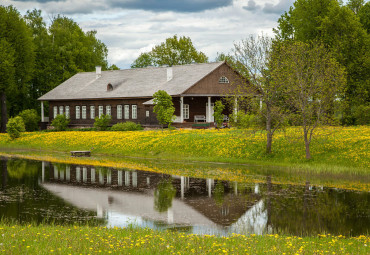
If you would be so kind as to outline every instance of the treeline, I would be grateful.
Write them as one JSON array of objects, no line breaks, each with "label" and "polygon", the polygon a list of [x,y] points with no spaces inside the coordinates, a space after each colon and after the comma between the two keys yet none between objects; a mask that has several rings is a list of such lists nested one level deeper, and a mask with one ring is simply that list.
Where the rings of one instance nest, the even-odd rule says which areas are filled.
[{"label": "treeline", "polygon": [[[258,47],[251,49],[251,37],[234,44],[234,47],[229,54],[222,53],[218,55],[217,60],[226,60],[240,72],[250,79],[252,83],[261,89],[265,85],[257,84],[256,75],[268,79],[267,70],[272,67],[269,63],[271,57],[277,54],[284,59],[284,52],[278,52],[282,45],[289,45],[302,43],[317,47],[323,46],[331,57],[344,68],[346,80],[345,86],[336,100],[341,102],[341,108],[335,108],[336,118],[340,119],[341,125],[359,125],[370,124],[370,3],[363,0],[351,0],[344,6],[340,0],[298,0],[278,19],[278,27],[274,29],[275,36],[273,40],[272,52],[268,52],[269,56],[259,53],[266,63],[261,70],[255,70],[260,63],[253,62],[258,54]],[[293,72],[298,63],[293,61],[288,71]]]},{"label": "treeline", "polygon": [[84,32],[76,22],[69,18],[59,15],[52,18],[48,27],[40,10],[27,11],[26,15],[22,16],[13,6],[0,6],[0,85],[2,116],[2,130],[4,132],[7,116],[14,116],[26,109],[35,109],[40,113],[40,107],[37,99],[75,74],[82,71],[93,71],[97,65],[101,65],[103,70],[107,68],[107,48],[105,44],[96,38],[96,31],[90,31]]}]

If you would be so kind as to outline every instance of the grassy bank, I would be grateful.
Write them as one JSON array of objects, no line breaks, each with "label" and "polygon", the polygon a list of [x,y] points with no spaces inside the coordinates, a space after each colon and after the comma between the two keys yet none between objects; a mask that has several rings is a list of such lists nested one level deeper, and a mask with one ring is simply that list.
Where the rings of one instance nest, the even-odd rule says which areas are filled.
[{"label": "grassy bank", "polygon": [[[109,168],[146,171],[174,175],[205,179],[208,178],[243,183],[266,183],[266,176],[270,176],[273,184],[305,185],[307,181],[312,185],[360,191],[370,191],[370,176],[368,173],[360,174],[362,173],[343,172],[335,173],[322,170],[313,172],[308,169],[303,169],[291,167],[284,167],[241,164],[219,163],[197,162],[166,160],[157,160],[138,158],[93,155],[92,157],[71,157],[69,153],[65,153],[61,152],[57,153],[53,152],[47,153],[43,151],[31,150],[9,150],[0,152],[0,156],[19,158],[57,163],[80,165],[84,166],[89,165],[104,168]],[[18,172],[17,175],[27,175],[27,172],[21,173]]]},{"label": "grassy bank", "polygon": [[370,236],[364,236],[348,238],[341,236],[320,235],[315,237],[291,237],[276,235],[257,236],[253,235],[249,236],[234,235],[229,237],[223,237],[189,235],[177,232],[167,231],[162,232],[146,229],[118,228],[110,229],[97,227],[77,226],[25,226],[0,224],[0,252],[7,254],[94,254],[98,253],[107,254],[224,254],[369,254]]},{"label": "grassy bank", "polygon": [[249,130],[194,130],[158,131],[110,132],[79,132],[75,131],[61,132],[43,132],[25,133],[21,138],[11,141],[6,134],[0,134],[0,147],[4,149],[28,149],[50,151],[68,152],[72,150],[91,150],[94,155],[134,156],[152,158],[225,162],[289,166],[308,168],[318,171],[324,170],[341,171],[353,171],[368,173],[370,162],[370,127],[364,126],[355,127],[329,127],[318,129],[311,146],[313,159],[308,162],[305,158],[304,146],[300,128],[292,128],[276,133],[273,144],[273,155],[265,155],[265,135],[259,132],[255,133]]}]

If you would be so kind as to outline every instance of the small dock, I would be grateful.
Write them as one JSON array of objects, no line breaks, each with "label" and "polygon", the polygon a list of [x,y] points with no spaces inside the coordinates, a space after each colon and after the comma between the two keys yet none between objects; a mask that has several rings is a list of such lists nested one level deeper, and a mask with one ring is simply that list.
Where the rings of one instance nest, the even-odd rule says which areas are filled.
[{"label": "small dock", "polygon": [[90,157],[91,155],[91,151],[71,151],[71,156],[76,157]]}]

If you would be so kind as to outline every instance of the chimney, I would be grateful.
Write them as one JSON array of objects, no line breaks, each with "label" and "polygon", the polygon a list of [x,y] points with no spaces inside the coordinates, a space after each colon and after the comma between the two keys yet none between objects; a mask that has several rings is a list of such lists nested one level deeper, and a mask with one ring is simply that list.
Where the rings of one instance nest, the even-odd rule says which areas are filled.
[{"label": "chimney", "polygon": [[101,66],[96,66],[96,79],[100,78],[101,76]]},{"label": "chimney", "polygon": [[170,68],[167,68],[167,81],[170,81],[173,77],[173,72],[172,67],[168,67]]}]

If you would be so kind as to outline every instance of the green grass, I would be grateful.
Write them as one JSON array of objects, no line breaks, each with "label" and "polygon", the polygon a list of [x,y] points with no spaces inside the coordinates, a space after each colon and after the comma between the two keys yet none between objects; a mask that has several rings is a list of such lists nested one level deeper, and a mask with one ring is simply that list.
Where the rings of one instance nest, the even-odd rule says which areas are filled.
[{"label": "green grass", "polygon": [[353,172],[365,174],[369,174],[370,156],[370,126],[359,126],[355,127],[328,127],[317,129],[311,147],[312,160],[306,160],[304,145],[300,128],[291,128],[276,133],[273,142],[273,154],[265,154],[265,134],[260,132],[255,133],[250,130],[187,130],[165,131],[101,132],[88,131],[84,132],[43,132],[25,133],[21,138],[11,141],[6,134],[0,135],[0,146],[3,150],[18,149],[64,152],[75,150],[91,150],[94,155],[112,155],[120,157],[124,156],[178,160],[257,164],[262,165],[274,165],[288,167],[309,169],[318,172],[332,172],[336,173]]},{"label": "green grass", "polygon": [[35,226],[31,225],[27,226],[0,224],[0,253],[9,254],[133,254],[369,254],[370,236],[349,237],[324,235],[312,237],[295,237],[275,235],[256,236],[252,235],[248,236],[236,235],[225,237],[190,235],[179,232],[167,231],[160,232],[155,230],[130,228],[113,228],[81,226],[49,226],[45,225]]}]

